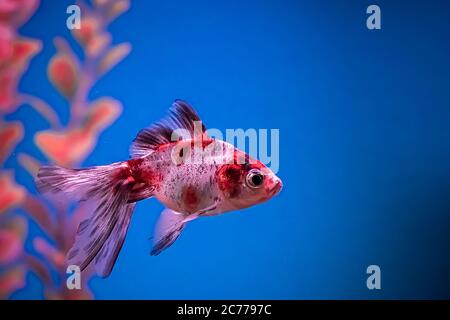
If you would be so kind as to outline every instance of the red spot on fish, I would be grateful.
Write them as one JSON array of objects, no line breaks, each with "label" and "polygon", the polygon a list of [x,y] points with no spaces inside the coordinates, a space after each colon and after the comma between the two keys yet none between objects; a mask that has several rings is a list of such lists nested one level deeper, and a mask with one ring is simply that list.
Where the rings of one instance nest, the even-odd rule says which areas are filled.
[{"label": "red spot on fish", "polygon": [[197,194],[196,188],[191,185],[190,185],[185,188],[185,189],[183,193],[183,200],[187,210],[193,212],[197,210],[200,200]]},{"label": "red spot on fish", "polygon": [[127,161],[127,163],[129,167],[132,172],[137,172],[140,168],[141,164],[143,163],[144,159],[140,158],[136,158],[138,159],[132,159]]},{"label": "red spot on fish", "polygon": [[240,193],[241,186],[242,180],[242,169],[240,165],[234,164],[225,165],[220,168],[216,173],[216,178],[219,188],[227,197],[232,198],[237,197]]},{"label": "red spot on fish", "polygon": [[114,181],[119,182],[128,181],[128,178],[132,177],[131,173],[130,168],[126,167],[122,167],[121,169],[120,167],[114,175]]},{"label": "red spot on fish", "polygon": [[153,185],[160,181],[160,175],[157,174],[153,171],[147,166],[143,165],[144,163],[144,159],[132,159],[127,162],[128,164],[130,175],[134,178],[136,182],[141,183],[143,183],[149,185]]}]

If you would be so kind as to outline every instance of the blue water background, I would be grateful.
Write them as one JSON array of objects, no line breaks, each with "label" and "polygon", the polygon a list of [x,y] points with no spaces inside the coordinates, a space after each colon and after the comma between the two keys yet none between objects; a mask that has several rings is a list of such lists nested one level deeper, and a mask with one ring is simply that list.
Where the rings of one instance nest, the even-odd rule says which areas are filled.
[{"label": "blue water background", "polygon": [[[275,128],[280,130],[280,176],[284,182],[283,192],[271,201],[245,210],[191,222],[175,245],[156,258],[149,255],[153,226],[163,206],[153,199],[144,201],[137,206],[126,241],[113,272],[108,279],[93,278],[90,286],[98,299],[281,299],[342,298],[357,299],[390,298],[450,298],[450,3],[446,1],[376,1],[382,12],[382,30],[372,32],[366,28],[366,8],[373,2],[359,1],[228,0],[224,1],[141,1],[132,2],[132,9],[110,27],[115,43],[127,41],[134,45],[131,55],[99,82],[91,93],[92,99],[110,94],[124,103],[124,110],[120,118],[101,135],[97,147],[83,165],[106,164],[128,158],[128,148],[137,131],[163,116],[174,99],[181,98],[193,103],[207,126],[224,130],[228,128]],[[68,105],[49,83],[45,72],[48,61],[55,51],[52,40],[56,36],[70,37],[65,27],[66,7],[73,2],[44,0],[38,12],[21,30],[23,35],[44,40],[44,50],[34,59],[20,86],[22,90],[45,98],[67,122],[69,116]],[[27,134],[16,152],[28,152],[43,161],[44,157],[33,145],[34,132],[48,128],[48,124],[26,106],[7,118],[23,120]],[[27,287],[13,295],[15,299],[41,298],[42,286],[34,275],[29,274]],[[372,264],[380,265],[382,273],[382,290],[366,289],[366,267]],[[16,169],[17,180],[33,190],[32,180],[12,157],[5,166]],[[30,233],[37,235],[40,231],[32,223]]]}]

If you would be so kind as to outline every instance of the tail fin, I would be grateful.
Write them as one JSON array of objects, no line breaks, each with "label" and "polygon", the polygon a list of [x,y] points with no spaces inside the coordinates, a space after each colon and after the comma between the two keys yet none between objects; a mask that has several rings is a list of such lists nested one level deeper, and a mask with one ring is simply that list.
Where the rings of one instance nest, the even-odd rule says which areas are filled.
[{"label": "tail fin", "polygon": [[132,187],[129,168],[127,162],[123,162],[105,166],[101,166],[83,169],[67,169],[55,166],[40,168],[36,180],[36,184],[40,192],[48,192],[66,195],[70,198],[77,201],[92,200],[94,210],[90,217],[80,223],[74,243],[66,257],[68,265],[78,265],[82,271],[95,259],[96,270],[99,275],[105,277],[110,274],[124,241],[135,205],[134,203],[128,203]]}]

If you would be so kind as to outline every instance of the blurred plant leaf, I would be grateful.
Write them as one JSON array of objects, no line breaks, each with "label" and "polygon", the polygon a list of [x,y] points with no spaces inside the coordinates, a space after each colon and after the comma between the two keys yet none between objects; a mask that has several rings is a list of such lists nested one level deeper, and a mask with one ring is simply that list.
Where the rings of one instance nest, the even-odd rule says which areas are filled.
[{"label": "blurred plant leaf", "polygon": [[19,236],[13,232],[9,230],[4,229],[0,229],[0,265],[7,265],[12,263],[18,259],[21,255],[23,251],[23,244]]},{"label": "blurred plant leaf", "polygon": [[3,224],[3,228],[7,229],[16,234],[20,239],[24,241],[25,240],[27,235],[28,225],[27,221],[24,217],[16,215],[7,219]]},{"label": "blurred plant leaf", "polygon": [[26,223],[23,218],[17,216],[7,221],[7,225],[0,227],[0,265],[6,265],[12,263],[18,259],[22,255],[23,251],[23,245],[24,239],[26,232]]},{"label": "blurred plant leaf", "polygon": [[50,273],[45,265],[40,260],[33,256],[28,254],[27,253],[24,257],[24,262],[32,272],[36,274],[44,283],[44,284],[48,286],[51,285],[51,277]]},{"label": "blurred plant leaf", "polygon": [[40,40],[33,39],[27,38],[18,38],[14,40],[13,49],[13,54],[10,61],[10,65],[13,65],[16,70],[21,74],[28,66],[29,60],[39,52],[40,52],[42,48],[42,44]]},{"label": "blurred plant leaf", "polygon": [[13,111],[21,104],[18,95],[18,84],[22,74],[27,69],[29,61],[35,54],[41,50],[41,42],[33,39],[19,38],[15,35],[15,30],[11,30],[11,26],[0,25],[0,102],[0,113],[9,113]]},{"label": "blurred plant leaf", "polygon": [[89,44],[86,48],[86,54],[91,57],[97,57],[111,42],[111,37],[109,33],[103,32],[98,34],[94,37],[94,38]]},{"label": "blurred plant leaf", "polygon": [[54,223],[49,213],[47,208],[43,204],[43,203],[38,200],[30,194],[28,193],[25,198],[22,204],[23,209],[27,211],[28,215],[39,225],[41,229],[49,235],[54,237]]},{"label": "blurred plant leaf", "polygon": [[14,180],[13,175],[11,171],[0,171],[0,214],[7,212],[10,209],[19,205],[23,200],[26,194],[25,189],[21,186],[16,184]]},{"label": "blurred plant leaf", "polygon": [[4,70],[0,74],[0,114],[9,113],[13,111],[18,107],[19,103],[16,90],[17,88],[17,84],[19,80],[18,74],[13,69],[9,68]]},{"label": "blurred plant leaf", "polygon": [[39,169],[42,165],[38,160],[27,154],[23,153],[19,153],[18,156],[18,160],[22,167],[27,170],[28,173],[33,177],[35,177]]},{"label": "blurred plant leaf", "polygon": [[81,21],[81,25],[79,29],[73,29],[72,32],[73,35],[80,45],[85,48],[90,45],[94,38],[98,33],[101,26],[100,20],[94,15],[85,13],[82,17]]},{"label": "blurred plant leaf", "polygon": [[52,126],[57,128],[61,126],[60,121],[58,115],[53,108],[44,101],[41,99],[35,96],[24,94],[23,94],[19,97],[23,104],[28,104],[33,108],[40,114],[41,114],[43,118],[47,120]]},{"label": "blurred plant leaf", "polygon": [[70,45],[69,44],[65,38],[56,36],[53,41],[55,47],[57,51],[57,53],[71,55],[74,60],[76,60],[76,63],[79,64],[79,62],[73,52]]},{"label": "blurred plant leaf", "polygon": [[95,146],[96,138],[91,131],[83,127],[65,131],[59,131],[49,130],[36,133],[35,138],[35,143],[47,157],[57,164],[66,167],[72,167],[77,165],[82,162]]},{"label": "blurred plant leaf", "polygon": [[26,269],[22,266],[17,266],[4,272],[0,273],[0,299],[6,299],[14,292],[19,289],[23,288],[25,285],[25,281]]},{"label": "blurred plant leaf", "polygon": [[115,19],[119,16],[126,12],[130,7],[130,1],[128,0],[118,0],[114,1],[109,1],[110,5],[108,9],[107,8],[106,16],[109,22],[113,21]]},{"label": "blurred plant leaf", "polygon": [[10,155],[20,140],[22,140],[24,133],[23,125],[20,122],[16,121],[14,122],[4,123],[0,125],[0,164],[3,164],[4,162]]},{"label": "blurred plant leaf", "polygon": [[47,157],[51,159],[58,164],[67,167],[73,167],[83,161],[92,150],[97,142],[97,138],[101,131],[117,119],[122,109],[120,102],[114,99],[105,97],[94,101],[90,106],[84,122],[81,127],[65,131],[59,131],[49,130],[38,132],[35,136],[35,143]]},{"label": "blurred plant leaf", "polygon": [[27,21],[37,8],[39,4],[39,0],[26,0],[24,1],[1,1],[0,4],[1,4],[0,11],[1,22],[15,27],[16,28],[20,26]]},{"label": "blurred plant leaf", "polygon": [[49,261],[57,270],[65,265],[65,254],[58,250],[44,239],[40,237],[36,237],[33,241],[33,245],[36,250],[37,251]]},{"label": "blurred plant leaf", "polygon": [[122,105],[119,101],[109,97],[103,97],[94,101],[90,106],[85,125],[86,129],[96,135],[113,123],[119,116],[122,110]]},{"label": "blurred plant leaf", "polygon": [[131,50],[131,45],[128,43],[123,43],[116,46],[109,50],[104,57],[100,62],[98,72],[101,75],[109,71],[129,54]]},{"label": "blurred plant leaf", "polygon": [[15,262],[23,253],[24,247],[24,243],[27,233],[27,229],[28,227],[27,222],[24,217],[18,216],[14,216],[7,219],[0,227],[0,265],[6,265]]},{"label": "blurred plant leaf", "polygon": [[48,74],[49,78],[52,83],[58,90],[62,94],[67,98],[70,99],[72,98],[77,88],[79,76],[77,64],[75,60],[70,54],[64,53],[57,53],[50,61],[48,68]]},{"label": "blurred plant leaf", "polygon": [[101,19],[98,15],[90,13],[92,14],[85,14],[81,21],[81,29],[75,29],[72,31],[75,38],[78,42],[84,49],[87,56],[92,57],[96,57],[101,54],[104,49],[111,43],[111,37],[109,33],[105,32],[102,25]]}]

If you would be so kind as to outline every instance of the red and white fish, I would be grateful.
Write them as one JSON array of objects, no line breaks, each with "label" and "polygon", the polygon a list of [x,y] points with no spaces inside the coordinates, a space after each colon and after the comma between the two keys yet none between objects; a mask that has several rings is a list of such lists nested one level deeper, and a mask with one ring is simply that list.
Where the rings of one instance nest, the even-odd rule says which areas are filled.
[{"label": "red and white fish", "polygon": [[[208,137],[199,117],[192,107],[185,102],[177,100],[173,105],[167,118],[140,132],[131,146],[131,159],[109,165],[80,169],[70,169],[53,166],[40,167],[36,180],[37,187],[42,192],[62,193],[76,201],[91,200],[95,205],[91,216],[80,223],[75,241],[66,258],[69,265],[78,265],[82,271],[94,260],[97,274],[105,277],[110,274],[124,241],[133,211],[137,201],[152,197],[157,198],[166,208],[162,213],[156,225],[154,237],[155,243],[151,254],[155,256],[175,242],[188,222],[199,217],[217,215],[228,211],[245,208],[266,201],[278,193],[282,187],[282,182],[272,171],[263,164],[226,142]],[[174,142],[174,133],[181,130],[191,134],[178,136]]]}]

